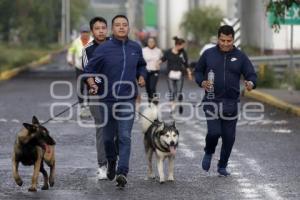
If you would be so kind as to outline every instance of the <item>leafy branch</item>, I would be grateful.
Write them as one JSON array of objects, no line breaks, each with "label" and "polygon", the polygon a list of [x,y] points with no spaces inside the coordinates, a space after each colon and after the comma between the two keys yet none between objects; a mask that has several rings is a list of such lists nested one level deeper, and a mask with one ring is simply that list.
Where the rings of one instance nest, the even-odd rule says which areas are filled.
[{"label": "leafy branch", "polygon": [[274,28],[275,32],[279,32],[280,28],[280,20],[284,18],[285,15],[287,10],[295,3],[295,4],[300,5],[300,0],[279,0],[273,1],[275,0],[270,0],[267,5],[266,7],[266,11],[272,13],[274,16],[275,17],[272,25],[272,28]]}]

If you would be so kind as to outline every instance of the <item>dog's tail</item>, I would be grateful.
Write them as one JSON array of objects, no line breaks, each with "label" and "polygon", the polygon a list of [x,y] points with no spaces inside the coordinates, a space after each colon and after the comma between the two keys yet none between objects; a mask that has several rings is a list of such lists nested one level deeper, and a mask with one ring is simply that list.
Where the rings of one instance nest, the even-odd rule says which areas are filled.
[{"label": "dog's tail", "polygon": [[158,119],[158,108],[156,103],[151,102],[149,107],[146,108],[142,113],[143,117],[142,115],[141,118],[142,132],[145,133],[154,121]]}]

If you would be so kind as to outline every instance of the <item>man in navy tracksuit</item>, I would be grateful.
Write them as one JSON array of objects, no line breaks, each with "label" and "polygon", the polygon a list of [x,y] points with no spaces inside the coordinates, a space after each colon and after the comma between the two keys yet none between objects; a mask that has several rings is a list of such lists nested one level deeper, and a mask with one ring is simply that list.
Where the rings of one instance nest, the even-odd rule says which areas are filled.
[{"label": "man in navy tracksuit", "polygon": [[[97,85],[92,75],[87,79],[91,93],[101,95],[100,100],[102,104],[100,113],[102,118],[107,122],[103,128],[105,152],[108,163],[107,176],[112,181],[117,173],[116,183],[117,181],[117,186],[124,187],[127,182],[126,177],[129,170],[129,162],[131,146],[131,132],[134,120],[135,112],[135,99],[137,95],[137,81],[140,86],[145,86],[145,80],[147,72],[145,67],[146,63],[143,58],[141,47],[136,43],[128,39],[129,25],[127,17],[123,15],[116,15],[112,21],[112,39],[100,45],[95,51],[92,58],[89,61],[85,69],[85,73],[100,74],[103,79],[103,84]],[[114,139],[116,127],[117,128],[119,141],[119,156],[117,172],[116,169],[117,154]]]},{"label": "man in navy tracksuit", "polygon": [[220,136],[222,139],[222,145],[220,155],[220,159],[218,163],[218,172],[220,175],[227,176],[231,174],[226,169],[235,138],[236,127],[238,115],[238,105],[240,93],[240,76],[243,75],[245,80],[245,88],[250,92],[256,85],[256,81],[257,77],[253,66],[247,56],[233,45],[234,39],[234,31],[232,27],[227,25],[219,27],[218,34],[218,45],[205,51],[198,61],[195,71],[195,76],[197,84],[201,87],[205,89],[205,96],[203,100],[203,107],[207,120],[207,134],[206,139],[205,154],[202,161],[202,167],[205,171],[209,170],[211,161]]},{"label": "man in navy tracksuit", "polygon": [[[93,99],[89,99],[89,103],[93,103],[89,105],[89,107],[95,122],[96,130],[96,141],[97,157],[98,167],[97,176],[99,180],[107,179],[107,162],[104,148],[103,133],[103,127],[99,126],[104,122],[100,115],[99,106],[96,104],[99,103],[99,99]],[[95,17],[90,20],[90,29],[92,33],[94,39],[84,47],[82,54],[82,65],[84,70],[89,60],[91,59],[94,52],[97,47],[102,44],[107,40],[108,40],[107,35],[108,30],[107,27],[107,21],[102,17]],[[102,79],[96,78],[95,82],[100,85]]]}]

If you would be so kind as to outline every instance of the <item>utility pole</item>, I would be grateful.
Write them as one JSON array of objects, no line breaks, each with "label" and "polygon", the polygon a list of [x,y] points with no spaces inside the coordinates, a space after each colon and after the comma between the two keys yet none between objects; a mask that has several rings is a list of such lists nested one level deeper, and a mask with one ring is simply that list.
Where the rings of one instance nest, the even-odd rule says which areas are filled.
[{"label": "utility pole", "polygon": [[66,42],[69,43],[70,41],[70,0],[66,0]]},{"label": "utility pole", "polygon": [[65,45],[66,43],[70,42],[70,0],[62,0],[61,20],[61,45]]},{"label": "utility pole", "polygon": [[130,27],[132,31],[131,31],[130,35],[133,36],[136,29],[135,16],[136,18],[136,7],[137,1],[135,0],[128,0],[127,3],[127,15],[129,22]]},{"label": "utility pole", "polygon": [[65,21],[66,15],[66,0],[62,0],[61,4],[62,2],[61,18],[61,45],[65,45],[66,43],[66,31],[65,33],[66,29],[66,19]]}]

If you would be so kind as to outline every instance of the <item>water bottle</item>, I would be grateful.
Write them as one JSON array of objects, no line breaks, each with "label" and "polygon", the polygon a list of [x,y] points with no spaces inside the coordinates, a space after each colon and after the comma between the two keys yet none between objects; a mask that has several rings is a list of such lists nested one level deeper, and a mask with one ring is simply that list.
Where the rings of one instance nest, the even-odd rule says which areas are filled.
[{"label": "water bottle", "polygon": [[207,94],[207,98],[210,99],[214,99],[214,84],[215,74],[212,69],[211,69],[208,74],[208,81],[210,84],[210,86],[207,92],[208,92]]},{"label": "water bottle", "polygon": [[210,92],[213,92],[214,86],[215,73],[214,73],[212,69],[211,69],[208,74],[208,80],[211,85],[210,86],[210,90],[213,90]]}]

